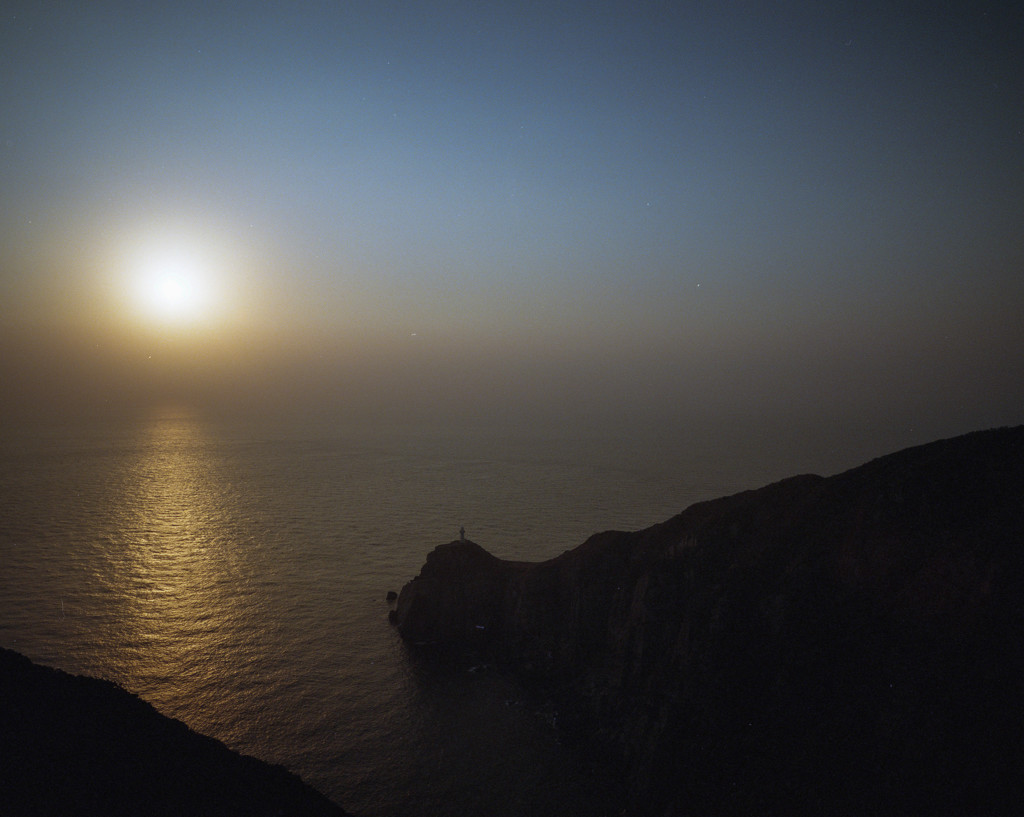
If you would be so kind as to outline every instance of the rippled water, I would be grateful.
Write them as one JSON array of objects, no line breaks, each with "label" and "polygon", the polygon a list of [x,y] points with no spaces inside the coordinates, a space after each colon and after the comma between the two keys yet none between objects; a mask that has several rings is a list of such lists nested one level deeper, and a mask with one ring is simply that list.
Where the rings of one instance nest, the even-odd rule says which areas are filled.
[{"label": "rippled water", "polygon": [[116,681],[170,715],[240,751],[286,766],[347,808],[360,815],[605,814],[612,808],[608,787],[564,748],[545,717],[522,703],[515,687],[489,672],[454,672],[413,665],[387,621],[385,594],[415,575],[431,547],[454,538],[463,524],[471,538],[503,558],[548,559],[602,529],[635,529],[660,521],[695,501],[754,486],[721,478],[699,483],[665,452],[616,449],[609,440],[554,441],[540,436],[464,432],[434,433],[216,425],[185,413],[166,412],[135,423],[70,427],[39,426],[3,431],[0,452],[0,642],[40,662]]}]

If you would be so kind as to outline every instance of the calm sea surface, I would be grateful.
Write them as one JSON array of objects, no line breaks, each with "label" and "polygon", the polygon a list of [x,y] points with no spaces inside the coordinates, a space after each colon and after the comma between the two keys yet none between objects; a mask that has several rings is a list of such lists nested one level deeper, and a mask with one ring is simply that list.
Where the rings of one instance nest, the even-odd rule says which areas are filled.
[{"label": "calm sea surface", "polygon": [[640,450],[609,438],[570,440],[513,433],[381,431],[215,424],[178,411],[116,425],[36,426],[0,431],[0,643],[46,664],[115,681],[168,714],[240,751],[285,766],[359,816],[604,814],[615,811],[605,779],[564,748],[545,714],[524,703],[516,688],[489,671],[446,671],[413,665],[388,621],[386,595],[415,575],[432,547],[455,538],[463,524],[469,537],[500,557],[537,560],[553,557],[602,529],[639,529],[668,518],[691,503],[759,485],[760,476],[722,475],[659,449]]}]

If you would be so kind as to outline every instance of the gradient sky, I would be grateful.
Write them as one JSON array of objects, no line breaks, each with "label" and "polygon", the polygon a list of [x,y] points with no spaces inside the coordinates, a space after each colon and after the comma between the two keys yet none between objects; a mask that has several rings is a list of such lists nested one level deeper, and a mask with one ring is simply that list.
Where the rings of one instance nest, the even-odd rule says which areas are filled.
[{"label": "gradient sky", "polygon": [[[16,2],[0,16],[0,414],[120,410],[171,399],[221,409],[283,406],[353,418],[490,422],[495,416],[574,427],[592,421],[646,429],[829,428],[827,436],[875,439],[879,449],[1024,419],[1024,18],[1010,3],[368,2]],[[143,257],[170,247],[198,257],[211,294],[207,311],[186,326],[162,322],[132,298]]]}]

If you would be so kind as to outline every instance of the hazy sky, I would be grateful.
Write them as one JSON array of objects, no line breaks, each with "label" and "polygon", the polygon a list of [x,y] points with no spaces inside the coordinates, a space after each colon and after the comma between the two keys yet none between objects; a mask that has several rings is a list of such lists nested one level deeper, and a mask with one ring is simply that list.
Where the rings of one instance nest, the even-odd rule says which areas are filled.
[{"label": "hazy sky", "polygon": [[292,406],[346,417],[488,421],[494,416],[575,426],[593,420],[668,432],[676,425],[828,426],[835,432],[911,442],[1024,419],[1024,17],[1008,3],[506,2],[15,2],[0,16],[0,413],[124,409],[169,399],[226,409]]}]

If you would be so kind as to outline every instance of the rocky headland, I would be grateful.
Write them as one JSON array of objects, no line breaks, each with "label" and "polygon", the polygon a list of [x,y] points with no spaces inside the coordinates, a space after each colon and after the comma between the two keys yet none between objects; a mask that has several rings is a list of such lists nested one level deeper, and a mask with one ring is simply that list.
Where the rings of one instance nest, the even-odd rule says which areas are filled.
[{"label": "rocky headland", "polygon": [[195,733],[179,721],[160,715],[151,705],[110,682],[71,674],[36,664],[16,652],[0,648],[0,815],[80,815],[177,817],[192,815],[255,817],[289,815],[344,817],[344,811],[284,768],[233,751],[214,739]]},{"label": "rocky headland", "polygon": [[694,505],[668,521],[637,532],[605,532],[545,563],[503,562],[468,540],[438,546],[399,596],[393,619],[404,639],[421,650],[484,654],[555,704],[566,736],[620,764],[630,792],[630,814],[829,814],[948,815],[1016,813],[1024,782],[1024,427],[981,432],[900,451],[833,477],[797,476],[757,490]]}]

